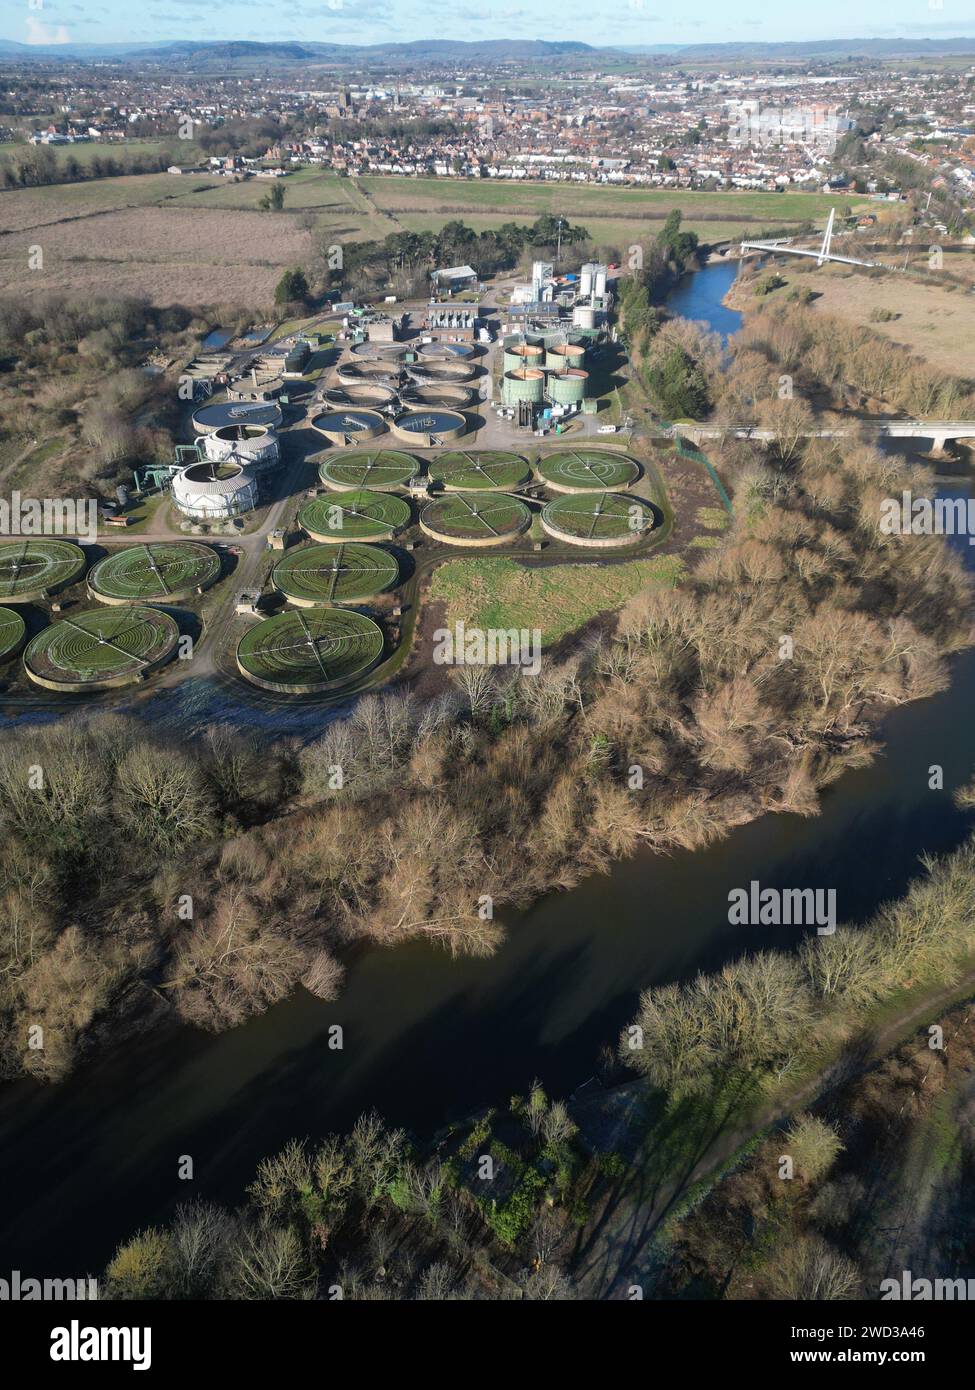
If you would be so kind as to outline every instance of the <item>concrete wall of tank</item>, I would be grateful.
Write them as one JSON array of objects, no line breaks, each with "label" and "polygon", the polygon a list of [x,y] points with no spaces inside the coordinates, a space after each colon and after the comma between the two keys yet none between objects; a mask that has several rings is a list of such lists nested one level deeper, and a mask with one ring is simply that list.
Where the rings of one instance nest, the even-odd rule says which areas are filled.
[{"label": "concrete wall of tank", "polygon": [[173,500],[178,509],[187,517],[199,520],[227,519],[254,509],[258,501],[258,489],[256,481],[250,473],[242,468],[237,477],[227,481],[227,486],[222,491],[207,491],[205,483],[198,485],[191,479],[186,477],[187,470],[176,474],[172,484]]},{"label": "concrete wall of tank", "polygon": [[550,374],[548,378],[547,393],[554,404],[568,404],[579,403],[585,398],[588,387],[588,374],[580,369],[572,369],[565,372]]},{"label": "concrete wall of tank", "polygon": [[348,414],[360,417],[367,416],[371,417],[368,422],[363,421],[361,428],[343,425],[343,412],[338,410],[325,412],[311,420],[312,427],[336,446],[358,445],[381,436],[387,429],[386,421],[373,411],[358,409]]},{"label": "concrete wall of tank", "polygon": [[585,356],[585,348],[579,345],[569,344],[556,344],[545,349],[545,368],[563,371],[569,368],[582,368]]},{"label": "concrete wall of tank", "polygon": [[581,537],[570,532],[563,530],[546,518],[543,508],[540,518],[542,529],[548,534],[561,542],[589,549],[615,549],[636,544],[645,539],[650,529],[649,526],[643,530],[627,531],[620,537],[592,538]]},{"label": "concrete wall of tank", "polygon": [[527,344],[519,340],[510,347],[505,346],[503,353],[503,371],[507,372],[529,367],[539,368],[543,365],[544,349],[539,345]]},{"label": "concrete wall of tank", "polygon": [[395,436],[415,448],[429,449],[448,442],[453,442],[464,437],[468,431],[467,421],[463,416],[453,412],[441,410],[440,415],[454,415],[456,423],[447,427],[430,431],[419,429],[412,430],[403,427],[406,420],[422,418],[428,412],[411,410],[405,412],[390,422],[390,429]]}]

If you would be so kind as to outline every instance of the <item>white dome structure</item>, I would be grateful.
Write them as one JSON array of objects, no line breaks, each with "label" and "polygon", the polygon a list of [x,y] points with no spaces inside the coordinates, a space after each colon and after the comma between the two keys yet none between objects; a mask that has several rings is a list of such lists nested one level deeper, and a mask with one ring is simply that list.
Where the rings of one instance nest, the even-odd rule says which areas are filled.
[{"label": "white dome structure", "polygon": [[225,519],[253,509],[258,502],[258,484],[248,466],[236,461],[196,463],[178,472],[173,479],[172,486],[173,498],[180,511],[188,517],[204,521]]}]

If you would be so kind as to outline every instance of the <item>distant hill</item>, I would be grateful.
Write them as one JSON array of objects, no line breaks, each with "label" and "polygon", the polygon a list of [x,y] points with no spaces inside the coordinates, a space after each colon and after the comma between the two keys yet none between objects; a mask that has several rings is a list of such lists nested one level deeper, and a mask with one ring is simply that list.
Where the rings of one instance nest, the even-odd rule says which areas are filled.
[{"label": "distant hill", "polygon": [[393,64],[446,61],[487,63],[517,59],[547,62],[584,55],[591,59],[647,56],[691,61],[718,60],[840,60],[850,57],[919,57],[975,53],[975,36],[950,38],[832,39],[803,42],[753,42],[606,46],[601,48],[583,42],[505,39],[471,41],[422,39],[404,43],[353,45],[308,41],[180,40],[157,43],[31,45],[0,39],[0,59],[34,60],[58,58],[68,60],[102,59],[167,61],[170,57],[205,65],[235,62],[319,62],[359,64],[373,60]]},{"label": "distant hill", "polygon": [[500,60],[514,58],[542,60],[580,53],[600,51],[583,42],[505,39],[476,41],[432,40],[367,45],[348,45],[309,41],[276,41],[262,42],[238,40],[176,40],[162,43],[29,45],[0,39],[0,58],[35,59],[61,58],[65,60],[111,58],[164,59],[175,57],[217,62],[251,58],[260,61],[301,61],[318,60],[358,62],[370,59],[422,61],[428,59]]},{"label": "distant hill", "polygon": [[738,42],[684,45],[616,45],[618,51],[635,55],[660,56],[676,56],[682,59],[695,60],[708,58],[749,60],[764,59],[800,59],[804,58],[837,59],[859,57],[932,56],[956,54],[975,54],[975,36],[933,39],[879,38],[840,39],[790,42]]}]

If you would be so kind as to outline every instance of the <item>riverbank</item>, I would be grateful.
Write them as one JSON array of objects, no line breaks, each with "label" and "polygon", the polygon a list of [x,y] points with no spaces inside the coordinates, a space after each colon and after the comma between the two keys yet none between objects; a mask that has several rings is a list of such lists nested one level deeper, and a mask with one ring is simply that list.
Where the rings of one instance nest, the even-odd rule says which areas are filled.
[{"label": "riverbank", "polygon": [[[552,1095],[567,1094],[590,1069],[599,1051],[632,1016],[638,991],[652,983],[684,978],[747,950],[788,945],[797,935],[788,929],[732,928],[728,922],[728,894],[747,873],[767,884],[834,888],[845,921],[862,921],[883,898],[899,894],[916,871],[917,854],[954,848],[968,828],[949,797],[975,764],[975,733],[967,713],[975,686],[973,653],[954,658],[950,689],[892,712],[881,729],[888,754],[830,784],[815,820],[789,813],[755,819],[702,851],[675,850],[665,857],[641,849],[607,873],[584,877],[570,893],[546,896],[526,912],[499,913],[507,932],[504,946],[488,959],[454,958],[420,941],[358,953],[340,999],[323,1001],[300,990],[243,1026],[218,1035],[168,1026],[90,1061],[78,1076],[46,1090],[28,1081],[5,1089],[0,1116],[0,1161],[9,1194],[18,1196],[3,1220],[4,1246],[21,1258],[106,1260],[119,1239],[140,1224],[161,1218],[189,1194],[236,1200],[260,1158],[295,1135],[344,1129],[370,1107],[416,1132],[428,1132],[480,1102],[503,1103],[538,1074]],[[184,1152],[199,1156],[192,1189],[177,1179],[176,1159]],[[931,791],[928,769],[936,761],[945,769],[944,790]],[[342,1028],[343,1048],[329,1046],[335,1027]],[[63,1212],[76,1213],[65,1230]]]}]

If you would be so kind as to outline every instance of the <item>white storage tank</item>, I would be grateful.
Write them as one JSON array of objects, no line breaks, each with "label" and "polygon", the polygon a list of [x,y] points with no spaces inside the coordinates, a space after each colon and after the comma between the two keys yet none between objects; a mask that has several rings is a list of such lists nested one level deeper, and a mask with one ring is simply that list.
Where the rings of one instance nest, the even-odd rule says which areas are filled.
[{"label": "white storage tank", "polygon": [[258,502],[258,487],[256,479],[248,467],[233,461],[206,461],[194,464],[178,472],[172,480],[172,491],[175,504],[183,514],[197,520],[210,521],[230,518],[253,509]]},{"label": "white storage tank", "polygon": [[203,448],[206,459],[219,462],[232,459],[261,471],[279,462],[280,450],[278,438],[274,431],[262,426],[243,424],[234,424],[221,427],[203,437]]}]

